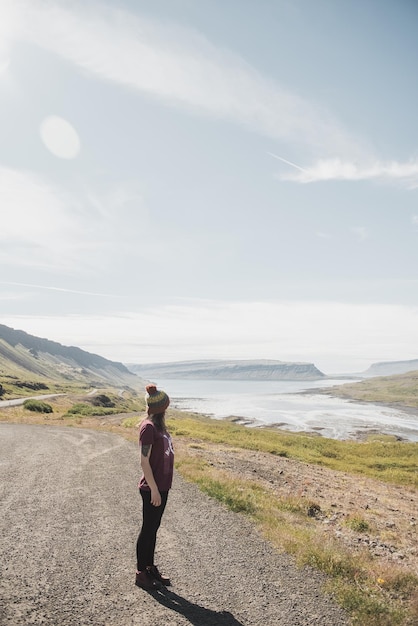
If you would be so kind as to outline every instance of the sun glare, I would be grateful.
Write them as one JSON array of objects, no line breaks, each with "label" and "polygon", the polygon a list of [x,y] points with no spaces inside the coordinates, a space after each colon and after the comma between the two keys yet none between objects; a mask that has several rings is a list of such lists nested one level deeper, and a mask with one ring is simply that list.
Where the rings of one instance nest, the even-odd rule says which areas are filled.
[{"label": "sun glare", "polygon": [[58,116],[50,116],[43,121],[40,127],[40,133],[42,141],[48,150],[57,157],[65,159],[72,159],[76,157],[80,150],[80,140],[76,131],[68,121]]}]

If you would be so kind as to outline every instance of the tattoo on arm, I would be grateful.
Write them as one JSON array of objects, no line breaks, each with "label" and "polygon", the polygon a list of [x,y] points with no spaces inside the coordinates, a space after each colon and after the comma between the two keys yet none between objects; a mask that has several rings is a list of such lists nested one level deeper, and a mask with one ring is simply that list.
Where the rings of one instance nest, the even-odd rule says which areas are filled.
[{"label": "tattoo on arm", "polygon": [[143,444],[141,447],[141,452],[144,457],[148,457],[148,456],[151,446],[150,444]]}]

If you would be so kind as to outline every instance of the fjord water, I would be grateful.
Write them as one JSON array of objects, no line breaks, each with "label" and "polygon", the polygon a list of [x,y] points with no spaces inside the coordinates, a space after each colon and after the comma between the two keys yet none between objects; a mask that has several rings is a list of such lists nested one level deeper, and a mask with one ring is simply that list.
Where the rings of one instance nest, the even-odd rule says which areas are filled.
[{"label": "fjord water", "polygon": [[175,408],[204,414],[217,419],[227,418],[231,416],[239,418],[249,426],[275,425],[287,430],[313,432],[323,436],[338,439],[354,439],[366,433],[375,432],[394,435],[409,441],[418,441],[418,416],[380,405],[356,402],[316,393],[317,389],[353,381],[346,380],[290,381],[253,381],[165,379],[156,381],[159,387],[168,392]]}]

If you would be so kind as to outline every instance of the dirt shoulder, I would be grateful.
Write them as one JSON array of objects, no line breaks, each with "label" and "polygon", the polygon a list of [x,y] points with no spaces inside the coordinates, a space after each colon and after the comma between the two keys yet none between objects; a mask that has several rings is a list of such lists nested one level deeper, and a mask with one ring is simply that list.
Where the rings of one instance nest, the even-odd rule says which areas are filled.
[{"label": "dirt shoulder", "polygon": [[[332,536],[351,550],[369,550],[376,559],[377,564],[398,563],[418,575],[418,543],[417,538],[418,499],[415,488],[387,484],[367,477],[357,476],[269,454],[238,449],[222,445],[212,445],[205,442],[198,447],[190,446],[185,439],[181,444],[187,447],[187,454],[202,457],[219,469],[227,471],[233,476],[257,482],[279,497],[295,497],[305,501],[307,506],[314,504],[314,518],[317,523],[317,530],[327,536]],[[345,522],[355,516],[365,520],[369,526],[368,532],[355,532]]]}]

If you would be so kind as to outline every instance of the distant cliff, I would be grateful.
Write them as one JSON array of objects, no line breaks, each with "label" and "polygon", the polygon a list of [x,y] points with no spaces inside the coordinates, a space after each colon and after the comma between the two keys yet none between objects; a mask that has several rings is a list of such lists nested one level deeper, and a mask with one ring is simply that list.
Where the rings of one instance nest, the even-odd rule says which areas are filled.
[{"label": "distant cliff", "polygon": [[257,380],[317,380],[326,376],[311,363],[285,362],[274,360],[205,360],[201,361],[187,361],[168,363],[138,364],[129,364],[128,369],[144,378],[191,379]]},{"label": "distant cliff", "polygon": [[418,370],[418,359],[404,361],[382,362],[373,363],[366,371],[361,374],[361,376],[367,377],[384,376],[388,376],[405,373]]},{"label": "distant cliff", "polygon": [[77,347],[68,347],[47,339],[37,337],[20,330],[16,330],[7,326],[0,324],[0,375],[41,380],[45,378],[52,380],[82,381],[84,382],[121,384],[134,386],[141,382],[138,377],[131,372],[121,363],[108,360],[103,357],[83,350]]}]

